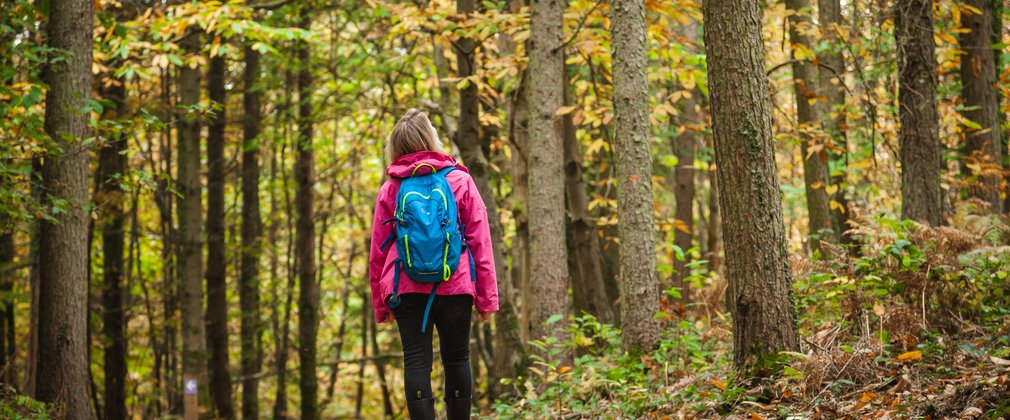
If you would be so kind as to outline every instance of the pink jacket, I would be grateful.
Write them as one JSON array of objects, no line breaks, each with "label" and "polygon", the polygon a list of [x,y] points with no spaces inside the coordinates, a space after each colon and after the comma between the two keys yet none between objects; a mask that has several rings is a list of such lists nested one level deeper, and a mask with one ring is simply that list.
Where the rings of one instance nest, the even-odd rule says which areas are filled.
[{"label": "pink jacket", "polygon": [[[437,295],[453,295],[468,294],[474,297],[474,303],[479,313],[496,312],[499,307],[494,261],[486,208],[474,182],[465,167],[460,165],[458,170],[451,171],[446,177],[455,197],[468,248],[474,259],[476,270],[476,281],[471,280],[469,261],[465,254],[461,257],[458,267],[450,279],[438,288]],[[394,225],[381,223],[391,218],[394,212],[397,192],[401,180],[409,176],[418,164],[427,164],[439,169],[458,164],[453,157],[435,152],[418,152],[400,157],[385,170],[389,178],[379,190],[375,206],[369,263],[369,276],[376,321],[380,323],[385,321],[390,311],[384,300],[392,293],[394,270],[393,262],[398,258],[396,247],[391,244],[384,249],[379,248],[394,229]],[[405,271],[401,273],[398,293],[417,293],[430,294],[432,284],[419,283],[409,279]]]}]

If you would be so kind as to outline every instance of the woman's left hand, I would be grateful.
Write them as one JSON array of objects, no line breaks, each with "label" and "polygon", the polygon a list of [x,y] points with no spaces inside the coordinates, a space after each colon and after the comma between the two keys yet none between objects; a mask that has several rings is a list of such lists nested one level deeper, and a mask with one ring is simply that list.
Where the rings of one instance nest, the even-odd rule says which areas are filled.
[{"label": "woman's left hand", "polygon": [[492,316],[493,312],[489,312],[487,313],[479,313],[478,316],[479,321],[484,322],[486,322],[490,320]]}]

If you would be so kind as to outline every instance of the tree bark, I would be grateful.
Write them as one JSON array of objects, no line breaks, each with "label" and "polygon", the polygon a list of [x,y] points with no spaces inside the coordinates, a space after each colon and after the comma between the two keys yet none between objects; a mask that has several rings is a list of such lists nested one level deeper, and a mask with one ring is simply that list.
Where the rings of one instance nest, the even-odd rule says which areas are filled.
[{"label": "tree bark", "polygon": [[[487,144],[482,144],[480,133],[478,88],[476,84],[470,83],[459,92],[460,102],[460,113],[453,141],[459,149],[464,163],[473,179],[486,206],[492,243],[496,272],[503,278],[507,277],[508,269],[504,253],[505,249],[497,202],[490,180],[490,169],[484,149]],[[456,51],[458,77],[465,78],[475,74],[474,56],[477,43],[469,38],[462,38],[454,44]],[[464,14],[476,11],[476,0],[457,0],[457,13]]]},{"label": "tree bark", "polygon": [[[681,120],[683,125],[695,125],[695,127],[688,126],[681,134],[671,139],[672,152],[679,159],[674,173],[675,215],[676,223],[674,234],[674,244],[684,252],[684,261],[672,257],[673,275],[673,286],[679,289],[681,295],[680,302],[689,304],[692,300],[690,287],[686,279],[691,275],[688,265],[691,261],[690,250],[695,240],[694,204],[696,192],[695,181],[695,159],[697,146],[703,140],[701,103],[702,93],[695,87],[690,98],[682,99],[683,105]],[[693,22],[684,28],[684,36],[690,43],[699,44],[697,39],[699,27],[699,23]],[[671,125],[676,124],[671,120]]]},{"label": "tree bark", "polygon": [[[530,304],[531,339],[539,339],[550,336],[562,342],[566,323],[568,277],[566,259],[563,169],[564,156],[560,117],[555,112],[561,107],[563,98],[562,89],[564,65],[563,60],[563,16],[566,2],[562,0],[533,0],[532,4],[531,29],[529,48],[530,91],[529,102],[531,106],[530,147],[528,151],[529,203],[529,225],[530,250],[529,255],[529,283],[533,300]],[[560,315],[562,320],[549,325],[545,322],[553,315]]]},{"label": "tree bark", "polygon": [[226,96],[225,83],[227,64],[223,56],[211,57],[207,84],[208,96],[217,108],[208,129],[207,148],[208,171],[207,178],[207,217],[206,224],[207,258],[206,276],[207,290],[207,342],[210,352],[209,368],[210,374],[210,388],[218,418],[230,419],[235,417],[231,388],[231,381],[228,342],[228,311],[226,274],[227,258],[225,248],[225,215],[224,192],[226,177],[226,163],[224,154],[226,119]]},{"label": "tree bark", "polygon": [[241,339],[242,405],[242,417],[246,419],[259,419],[258,375],[262,364],[262,324],[260,316],[259,267],[262,250],[262,222],[260,212],[259,189],[260,170],[259,163],[259,143],[261,112],[260,100],[261,92],[258,84],[260,69],[260,54],[249,46],[245,46],[244,51],[243,129],[242,167],[241,172],[242,196],[241,255],[240,265],[239,296],[241,316],[240,335]]},{"label": "tree bark", "polygon": [[[692,299],[689,285],[686,279],[691,275],[689,264],[691,260],[689,251],[692,247],[694,238],[694,204],[695,188],[694,163],[699,133],[691,129],[687,129],[680,135],[671,139],[673,154],[679,158],[675,172],[674,188],[676,205],[675,212],[675,222],[674,244],[684,252],[683,261],[673,257],[672,263],[673,269],[673,286],[679,290],[681,295],[680,301],[684,303],[690,303]],[[685,120],[691,121],[700,119],[700,114],[697,110],[698,105],[693,98],[685,100],[683,115]],[[693,94],[700,95],[700,91]]]},{"label": "tree bark", "polygon": [[59,407],[71,419],[93,418],[89,398],[88,350],[86,333],[88,322],[88,213],[88,143],[85,139],[91,136],[84,101],[91,98],[92,74],[92,30],[94,15],[94,3],[87,0],[55,0],[49,5],[48,46],[54,50],[67,53],[66,59],[50,62],[44,72],[44,78],[49,87],[46,98],[44,129],[50,140],[41,165],[41,189],[48,202],[61,210],[52,214],[54,221],[40,221],[39,248],[38,354],[36,360],[36,398]]},{"label": "tree bark", "polygon": [[[499,313],[495,316],[494,347],[498,350],[493,353],[493,362],[494,370],[491,374],[491,390],[493,395],[501,396],[511,392],[512,388],[501,383],[501,378],[514,378],[521,374],[526,353],[523,337],[523,318],[520,312],[519,298],[523,290],[522,286],[527,278],[528,240],[528,232],[524,209],[528,195],[527,162],[523,154],[527,143],[527,126],[529,117],[526,94],[527,73],[524,68],[518,76],[518,86],[510,94],[508,105],[508,133],[511,155],[508,166],[512,182],[511,209],[515,223],[515,234],[512,239],[511,262],[507,275],[499,274]],[[518,44],[510,37],[502,37],[502,50],[518,55]],[[517,13],[519,8],[525,5],[524,0],[510,0],[507,6],[510,13]]]},{"label": "tree bark", "polygon": [[[1001,137],[999,98],[997,91],[995,53],[992,47],[993,33],[993,9],[991,0],[968,0],[967,4],[980,10],[981,14],[964,11],[962,15],[962,25],[971,31],[961,35],[960,46],[966,53],[961,58],[960,69],[965,110],[964,117],[980,126],[976,128],[966,128],[965,133],[966,138],[963,144],[963,167],[979,165],[981,174],[976,174],[982,182],[969,182],[968,195],[988,203],[992,212],[998,214],[1003,213],[1003,202],[1000,191],[1003,148]],[[979,171],[967,170],[966,175]]]},{"label": "tree bark", "polygon": [[780,351],[799,349],[799,338],[795,328],[795,309],[793,305],[791,280],[781,207],[781,193],[777,185],[768,83],[765,73],[765,58],[761,32],[761,11],[758,2],[732,0],[709,0],[704,3],[705,41],[708,56],[708,70],[712,99],[711,105],[718,179],[719,185],[740,186],[730,194],[719,194],[724,226],[727,272],[733,304],[734,363],[745,373],[765,367],[778,356]]},{"label": "tree bark", "polygon": [[[607,297],[603,278],[602,261],[596,225],[588,210],[589,199],[584,181],[582,161],[583,152],[578,139],[572,112],[562,116],[565,166],[565,190],[568,215],[568,267],[570,275],[574,310],[580,315],[584,312],[595,316],[600,322],[611,323],[615,321],[612,304]],[[568,76],[563,80],[564,105],[571,106],[575,103]]]},{"label": "tree bark", "polygon": [[[104,353],[104,419],[127,419],[125,382],[127,373],[127,344],[125,333],[126,322],[123,290],[126,211],[125,206],[126,197],[123,179],[127,175],[128,165],[127,153],[128,147],[126,134],[115,131],[99,152],[98,184],[96,202],[100,209],[99,223],[102,237],[103,273],[102,304],[103,330],[106,342]],[[115,80],[102,91],[102,97],[110,101],[113,105],[105,109],[103,119],[114,121],[125,117],[126,105],[126,88],[121,80]]]},{"label": "tree bark", "polygon": [[805,190],[809,221],[808,230],[811,252],[819,252],[821,239],[830,239],[831,217],[828,195],[825,188],[829,182],[827,146],[823,138],[817,134],[821,121],[821,113],[817,103],[820,97],[817,65],[799,54],[798,51],[813,51],[816,41],[808,34],[812,25],[810,0],[786,0],[787,7],[792,12],[789,16],[789,34],[794,56],[792,64],[794,84],[794,94],[797,111],[798,129],[797,136],[800,140],[803,165]]},{"label": "tree bark", "polygon": [[650,146],[652,139],[649,117],[646,47],[645,5],[643,0],[615,0],[611,7],[613,68],[614,86],[615,145],[619,215],[618,234],[621,246],[620,261],[622,343],[626,349],[650,351],[655,347],[659,338],[659,323],[654,317],[659,305],[659,286],[656,264],[654,205]]},{"label": "tree bark", "polygon": [[[179,226],[179,240],[177,244],[177,271],[182,319],[182,331],[183,347],[182,358],[184,387],[187,382],[196,381],[198,405],[206,407],[210,403],[207,382],[207,360],[204,306],[203,262],[202,247],[203,243],[202,224],[203,213],[201,192],[200,125],[197,115],[187,114],[186,108],[198,105],[200,98],[200,71],[185,65],[179,68],[178,88],[179,92],[179,107],[184,109],[178,118],[177,215]],[[200,28],[189,28],[180,45],[189,54],[199,54],[201,43]],[[187,417],[196,415],[186,412]]]},{"label": "tree bark", "polygon": [[839,34],[843,24],[840,0],[818,0],[818,17],[821,25],[822,41],[828,43],[828,48],[817,57],[820,62],[818,71],[821,94],[827,100],[822,111],[822,126],[832,146],[828,152],[830,160],[835,163],[836,169],[829,171],[831,184],[838,188],[831,198],[838,205],[831,205],[832,227],[841,244],[847,247],[853,252],[858,252],[857,241],[849,232],[850,208],[846,191],[847,158],[846,111],[846,90],[843,76],[846,69],[845,63],[841,53],[842,45]]},{"label": "tree bark", "polygon": [[899,90],[899,128],[902,195],[902,218],[915,220],[935,226],[942,222],[942,200],[939,175],[942,164],[939,139],[938,116],[935,94],[937,83],[932,1],[924,0],[898,0],[895,4],[895,34],[898,52]]},{"label": "tree bark", "polygon": [[707,231],[707,241],[709,268],[712,272],[719,273],[722,268],[722,259],[721,254],[722,248],[722,221],[721,212],[719,204],[719,190],[717,169],[712,169],[708,171],[710,187],[708,201],[708,205],[709,213]]},{"label": "tree bark", "polygon": [[3,371],[0,381],[13,385],[17,384],[16,370],[14,363],[17,352],[15,338],[15,318],[13,292],[15,273],[7,269],[14,260],[16,253],[13,226],[0,225],[0,270],[4,270],[0,274],[0,367]]},{"label": "tree bark", "polygon": [[[315,259],[313,251],[314,235],[314,216],[313,212],[315,176],[314,172],[312,94],[311,51],[308,42],[300,42],[297,50],[299,68],[297,74],[297,86],[299,103],[298,112],[298,137],[294,175],[297,186],[295,204],[297,214],[295,248],[298,262],[297,266],[299,286],[298,312],[301,412],[301,419],[319,419],[318,404],[318,381],[316,375],[316,347],[318,324],[319,286],[315,279]],[[300,28],[308,30],[311,25],[309,10],[303,10],[300,22]]]}]

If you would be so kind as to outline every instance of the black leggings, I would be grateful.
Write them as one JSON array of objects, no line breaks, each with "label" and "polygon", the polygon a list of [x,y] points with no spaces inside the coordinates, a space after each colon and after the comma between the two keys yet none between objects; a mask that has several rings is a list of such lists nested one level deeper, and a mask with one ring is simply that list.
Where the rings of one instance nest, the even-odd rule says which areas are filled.
[{"label": "black leggings", "polygon": [[473,296],[465,295],[454,295],[436,296],[431,308],[426,332],[421,333],[421,325],[425,306],[428,298],[428,294],[410,293],[401,295],[401,304],[392,311],[395,316],[400,335],[404,353],[404,386],[407,402],[432,397],[431,374],[433,360],[432,337],[432,330],[437,328],[440,341],[440,352],[445,375],[444,387],[445,397],[452,398],[472,398],[472,374],[470,369],[469,348],[472,307]]}]

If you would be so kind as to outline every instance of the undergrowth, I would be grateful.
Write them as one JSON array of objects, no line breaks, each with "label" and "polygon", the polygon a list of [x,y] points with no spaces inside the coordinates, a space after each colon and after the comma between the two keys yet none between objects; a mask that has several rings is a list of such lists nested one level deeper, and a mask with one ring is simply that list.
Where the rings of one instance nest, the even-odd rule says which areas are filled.
[{"label": "undergrowth", "polygon": [[[693,263],[692,284],[701,287],[698,302],[684,309],[664,300],[660,317],[665,325],[657,350],[642,356],[632,356],[622,351],[619,330],[588,315],[549,320],[568,323],[568,341],[532,341],[534,363],[525,376],[509,382],[515,394],[497,402],[486,415],[498,418],[757,418],[920,417],[943,418],[1004,418],[1010,416],[1010,229],[1004,217],[976,215],[968,205],[958,209],[949,226],[933,228],[883,217],[863,220],[855,231],[862,245],[858,256],[828,245],[823,256],[792,260],[798,329],[804,341],[798,351],[785,353],[776,373],[766,378],[738,378],[732,367],[731,315],[720,304],[726,281],[707,271],[704,262]],[[676,289],[667,294],[677,298]]]}]

